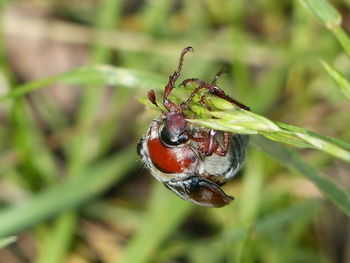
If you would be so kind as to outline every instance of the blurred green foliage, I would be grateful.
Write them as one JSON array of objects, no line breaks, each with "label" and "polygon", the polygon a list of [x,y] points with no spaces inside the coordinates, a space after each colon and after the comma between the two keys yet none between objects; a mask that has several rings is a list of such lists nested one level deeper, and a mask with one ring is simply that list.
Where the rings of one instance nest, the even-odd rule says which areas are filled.
[{"label": "blurred green foliage", "polygon": [[[118,0],[64,1],[14,0],[1,2],[0,61],[0,245],[0,262],[16,258],[17,262],[202,262],[349,262],[346,251],[350,248],[348,218],[350,209],[349,148],[350,135],[349,70],[350,41],[347,33],[350,7],[348,1],[306,0],[281,1],[207,0],[182,1],[172,0],[128,1]],[[160,114],[137,103],[150,88],[160,92],[177,65],[179,53],[185,46],[193,46],[195,52],[185,58],[181,79],[195,77],[208,81],[223,67],[229,72],[217,82],[227,93],[251,107],[252,113],[240,112],[213,98],[212,102],[218,111],[206,113],[194,103],[191,108],[201,119],[193,120],[204,125],[252,134],[259,133],[271,139],[301,147],[292,149],[253,134],[244,170],[224,188],[236,198],[230,206],[219,209],[200,208],[181,200],[157,182],[139,164],[136,154],[136,142],[147,129],[149,121]],[[59,49],[59,54],[74,61],[63,74],[53,51]],[[56,96],[59,92],[70,98],[64,104]],[[89,63],[76,63],[79,51]],[[71,47],[79,48],[69,53]]]}]

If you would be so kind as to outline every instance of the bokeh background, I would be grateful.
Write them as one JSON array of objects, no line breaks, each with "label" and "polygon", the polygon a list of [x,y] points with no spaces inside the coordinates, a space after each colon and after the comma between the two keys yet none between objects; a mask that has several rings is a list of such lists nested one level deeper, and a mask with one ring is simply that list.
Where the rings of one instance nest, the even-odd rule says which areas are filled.
[{"label": "bokeh background", "polygon": [[[245,166],[238,176],[224,187],[225,191],[235,197],[235,201],[225,208],[211,209],[198,207],[181,200],[155,180],[143,167],[136,155],[137,141],[146,132],[150,120],[160,114],[137,102],[150,88],[160,91],[177,65],[180,51],[187,46],[193,46],[194,52],[186,57],[181,79],[196,77],[208,81],[223,67],[229,71],[219,81],[220,87],[256,112],[272,119],[312,130],[350,142],[350,103],[339,91],[321,64],[321,59],[333,65],[346,75],[350,74],[349,59],[331,32],[297,0],[280,1],[258,0],[148,0],[2,0],[0,7],[0,95],[19,88],[34,89],[42,87],[23,96],[2,101],[0,107],[0,238],[12,236],[0,242],[9,243],[0,250],[0,263],[103,262],[155,262],[159,263],[266,262],[350,262],[349,218],[324,197],[314,185],[302,175],[288,169],[288,161],[278,163],[252,144],[249,148]],[[315,150],[296,149],[303,160],[345,188],[350,189],[349,164]],[[350,3],[344,0],[331,1],[343,18],[342,27],[350,32]]]}]

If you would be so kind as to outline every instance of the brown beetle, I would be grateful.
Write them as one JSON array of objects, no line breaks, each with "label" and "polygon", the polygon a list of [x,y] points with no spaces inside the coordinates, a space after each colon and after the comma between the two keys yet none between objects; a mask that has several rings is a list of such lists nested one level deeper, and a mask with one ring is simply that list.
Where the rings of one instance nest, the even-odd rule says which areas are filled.
[{"label": "brown beetle", "polygon": [[[203,127],[196,126],[186,121],[185,111],[194,97],[201,90],[205,90],[236,105],[243,110],[249,110],[249,108],[226,95],[215,83],[223,72],[219,72],[211,83],[207,83],[198,79],[188,79],[182,82],[182,86],[194,81],[197,85],[187,100],[178,105],[169,99],[169,95],[173,89],[182,69],[184,55],[188,52],[193,50],[191,46],[182,50],[178,67],[174,74],[169,77],[169,81],[165,87],[163,95],[163,104],[167,112],[162,111],[162,116],[152,121],[147,133],[141,139],[137,147],[138,153],[154,177],[183,199],[202,206],[211,207],[221,207],[228,204],[234,199],[230,196],[226,195],[220,187],[236,175],[241,168],[245,157],[245,150],[248,143],[248,136],[244,135],[221,132]],[[152,89],[147,95],[150,101],[159,108],[156,101],[155,93]],[[207,104],[204,96],[198,101],[207,109],[212,110]]]}]

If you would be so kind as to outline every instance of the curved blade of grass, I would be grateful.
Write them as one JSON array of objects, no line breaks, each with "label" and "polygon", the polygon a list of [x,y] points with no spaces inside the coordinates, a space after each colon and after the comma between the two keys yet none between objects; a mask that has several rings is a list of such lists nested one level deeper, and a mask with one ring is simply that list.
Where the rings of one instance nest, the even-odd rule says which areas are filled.
[{"label": "curved blade of grass", "polygon": [[[198,98],[194,97],[194,101],[190,106],[190,112],[194,113],[197,118],[193,119],[192,118],[186,119],[191,123],[217,130],[243,134],[260,134],[271,140],[287,144],[302,148],[310,148],[320,150],[344,161],[350,162],[350,144],[339,139],[327,136],[298,127],[278,122],[274,122],[265,117],[249,111],[243,110],[239,110],[231,103],[210,94],[206,94],[206,99],[215,111],[210,111],[197,103]],[[150,103],[147,99],[140,99],[139,101],[150,108],[158,110],[155,106]]]},{"label": "curved blade of grass", "polygon": [[341,140],[337,138],[332,137],[319,134],[313,131],[307,130],[299,127],[288,125],[283,123],[277,122],[278,126],[285,130],[290,132],[293,133],[304,133],[316,138],[318,138],[324,141],[329,142],[338,146],[338,147],[346,149],[348,151],[350,151],[350,144]]},{"label": "curved blade of grass", "polygon": [[226,112],[220,112],[214,111],[209,113],[216,118],[226,120],[233,124],[237,124],[244,123],[244,127],[246,128],[250,128],[254,130],[263,131],[276,132],[282,130],[275,123],[266,118],[262,116],[249,111],[238,110],[234,110],[236,111]]},{"label": "curved blade of grass", "polygon": [[235,133],[248,134],[260,134],[271,140],[292,145],[297,147],[317,149],[350,163],[350,151],[347,143],[331,137],[320,135],[314,132],[310,132],[302,128],[272,121],[262,116],[251,112],[240,110],[235,110],[228,112],[221,112],[215,111],[206,113],[215,117],[217,119],[189,119],[188,121],[199,125],[218,130]]},{"label": "curved blade of grass", "polygon": [[[208,95],[207,100],[214,109],[225,109],[222,111],[210,111],[194,102],[191,106],[191,111],[200,117],[197,119],[187,119],[189,122],[213,129],[223,131],[242,134],[260,134],[271,140],[303,148],[310,148],[319,150],[350,163],[350,146],[349,144],[338,139],[326,136],[298,127],[277,122],[274,122],[262,116],[252,112],[244,110],[238,110],[230,103],[214,96]],[[150,105],[149,101],[144,99],[145,100],[140,100],[140,102],[155,109],[155,107]]]},{"label": "curved blade of grass", "polygon": [[339,186],[329,178],[321,175],[321,174],[301,159],[297,153],[280,145],[267,140],[260,137],[254,136],[251,141],[266,153],[276,160],[282,165],[290,169],[298,172],[304,175],[317,186],[318,189],[332,202],[347,215],[350,216],[350,196],[348,192],[344,189]]},{"label": "curved blade of grass", "polygon": [[341,24],[341,16],[337,10],[331,5],[329,3],[327,0],[300,0],[301,3],[314,15],[328,28],[331,29]]},{"label": "curved blade of grass", "polygon": [[346,97],[350,100],[350,84],[348,80],[344,77],[342,73],[324,61],[321,61],[321,62],[323,66],[336,84],[337,86]]},{"label": "curved blade of grass", "polygon": [[[233,124],[228,121],[216,119],[188,119],[189,122],[213,129],[235,133],[244,134],[258,134],[258,131],[248,128],[244,126],[246,123],[244,123],[241,125],[237,124]],[[248,125],[246,126],[253,124],[250,122],[247,123]]]},{"label": "curved blade of grass", "polygon": [[[245,171],[245,175],[242,179],[242,191],[239,196],[238,203],[239,210],[237,215],[238,219],[237,225],[232,227],[240,226],[244,225],[253,227],[255,225],[260,209],[262,200],[264,196],[263,192],[264,178],[267,173],[264,167],[266,157],[256,150],[252,151],[252,149],[249,153],[249,165],[246,166]],[[247,231],[240,242],[236,242],[232,257],[236,258],[235,262],[243,262],[244,252],[246,249],[250,240],[252,239],[251,231]]]},{"label": "curved blade of grass", "polygon": [[305,7],[308,10],[315,16],[331,31],[338,41],[342,46],[347,55],[350,56],[350,40],[347,34],[341,26],[342,18],[340,13],[326,0],[299,0]]},{"label": "curved blade of grass", "polygon": [[193,206],[187,202],[179,198],[167,190],[162,184],[156,183],[150,205],[150,208],[145,219],[137,232],[133,237],[124,251],[121,258],[117,262],[122,263],[137,262],[139,263],[150,262],[156,251],[161,244],[170,234],[176,230],[179,225],[185,218],[188,213]]},{"label": "curved blade of grass", "polygon": [[223,241],[227,244],[234,244],[242,240],[247,234],[252,233],[256,239],[261,235],[268,234],[277,231],[282,231],[283,228],[292,224],[301,217],[314,213],[317,213],[320,209],[321,202],[318,200],[311,200],[273,213],[258,219],[252,226],[246,225],[236,226],[231,229],[226,229],[219,235],[211,239],[188,244],[188,254],[196,253],[203,260],[198,262],[215,262],[212,258],[221,258],[224,253],[225,246],[223,246]]},{"label": "curved blade of grass", "polygon": [[54,76],[27,83],[17,87],[3,96],[0,96],[0,102],[19,97],[38,89],[43,88],[56,83],[61,83],[75,85],[118,85],[130,88],[145,88],[160,89],[166,82],[166,78],[164,78],[159,75],[153,73],[116,67],[105,65],[93,65],[79,68]]},{"label": "curved blade of grass", "polygon": [[53,186],[24,203],[5,209],[0,212],[0,237],[5,237],[17,233],[64,211],[68,210],[81,204],[107,189],[111,185],[120,179],[135,163],[135,150],[133,146],[112,157],[93,166],[78,176],[73,177],[58,185]]}]

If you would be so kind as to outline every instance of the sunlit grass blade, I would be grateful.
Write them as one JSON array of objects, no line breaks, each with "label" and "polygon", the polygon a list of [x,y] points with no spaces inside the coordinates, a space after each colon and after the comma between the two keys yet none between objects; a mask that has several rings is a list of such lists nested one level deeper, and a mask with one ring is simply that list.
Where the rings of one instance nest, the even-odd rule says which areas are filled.
[{"label": "sunlit grass blade", "polygon": [[46,239],[41,242],[41,245],[36,263],[44,263],[48,262],[55,263],[59,263],[63,261],[67,250],[73,238],[73,234],[76,228],[76,222],[78,217],[75,211],[66,211],[61,215],[57,217],[53,223],[49,233],[46,233]]},{"label": "sunlit grass blade", "polygon": [[350,40],[348,35],[345,31],[341,26],[342,18],[340,13],[326,0],[299,0],[306,8],[308,10],[315,16],[332,32],[344,49],[348,56],[350,56]]},{"label": "sunlit grass blade", "polygon": [[350,99],[350,84],[348,80],[344,77],[342,73],[330,65],[326,62],[325,61],[321,61],[321,62],[323,66],[336,84],[343,94],[349,99]]},{"label": "sunlit grass blade", "polygon": [[[286,224],[294,222],[298,218],[305,215],[305,213],[313,213],[317,212],[320,208],[320,202],[316,200],[312,200],[291,207],[274,213],[258,220],[253,227],[254,231],[257,235],[267,233],[271,231],[275,231],[279,228],[284,227]],[[245,232],[250,231],[249,226],[244,227],[238,227],[230,231],[226,229],[226,232],[221,236],[228,241],[233,242],[239,240],[244,236]]]},{"label": "sunlit grass blade", "polygon": [[15,206],[5,209],[0,212],[0,237],[5,237],[19,232],[62,212],[77,206],[92,198],[106,189],[121,178],[135,163],[135,148],[131,147],[110,158],[87,169],[81,174],[69,179],[61,184],[55,185],[25,202]]},{"label": "sunlit grass blade", "polygon": [[233,124],[235,124],[239,125],[240,123],[244,123],[244,127],[259,131],[265,131],[274,132],[281,131],[281,129],[273,122],[262,116],[249,111],[236,110],[228,113],[224,112],[220,112],[214,111],[209,113],[216,118],[226,120]]},{"label": "sunlit grass blade", "polygon": [[300,0],[300,2],[322,22],[327,28],[332,29],[335,27],[340,25],[342,19],[340,14],[332,5],[331,6],[327,0]]},{"label": "sunlit grass blade", "polygon": [[282,165],[287,167],[292,170],[296,171],[302,174],[315,184],[320,191],[331,201],[340,209],[350,217],[350,197],[349,192],[339,186],[329,178],[322,175],[316,170],[303,161],[297,153],[280,145],[267,140],[260,137],[254,136],[251,141],[260,148],[266,153],[276,160]]},{"label": "sunlit grass blade", "polygon": [[310,132],[302,128],[272,121],[260,115],[247,111],[242,110],[222,111],[213,111],[211,112],[202,107],[195,106],[190,108],[198,115],[202,117],[211,116],[216,117],[214,118],[188,119],[188,121],[199,125],[218,130],[236,133],[247,134],[261,134],[267,138],[278,142],[292,145],[298,147],[316,149],[322,151],[345,161],[350,162],[350,151],[347,143],[337,139],[321,135],[314,132]]},{"label": "sunlit grass blade", "polygon": [[189,244],[187,245],[190,247],[189,251],[194,251],[204,256],[203,262],[214,262],[211,260],[205,260],[215,255],[219,255],[224,253],[222,250],[224,249],[223,242],[229,244],[233,244],[241,241],[247,234],[252,233],[255,239],[262,235],[280,231],[288,225],[292,224],[301,217],[305,216],[305,215],[317,213],[320,209],[321,202],[317,200],[313,200],[298,204],[285,209],[280,210],[264,217],[258,219],[252,226],[248,225],[236,226],[231,229],[225,229],[225,231],[215,237],[208,240],[198,242]]},{"label": "sunlit grass blade", "polygon": [[137,262],[140,263],[151,262],[154,254],[166,238],[177,229],[179,225],[185,218],[193,205],[179,198],[175,195],[167,190],[162,184],[156,183],[150,205],[148,213],[142,224],[125,249],[120,259],[115,261],[121,263]]},{"label": "sunlit grass blade", "polygon": [[293,134],[295,133],[299,133],[303,134],[303,133],[315,138],[318,138],[326,142],[329,142],[341,148],[343,148],[350,152],[350,144],[341,140],[340,139],[316,133],[316,132],[305,129],[303,129],[303,128],[285,124],[283,123],[277,122],[277,125],[283,129]]},{"label": "sunlit grass blade", "polygon": [[188,121],[195,124],[217,130],[225,131],[234,133],[245,134],[258,134],[258,131],[248,128],[243,125],[247,124],[247,126],[253,124],[249,122],[248,123],[244,123],[241,125],[237,124],[233,124],[228,121],[224,120],[212,119],[189,119]]},{"label": "sunlit grass blade", "polygon": [[[264,169],[265,161],[264,156],[256,150],[250,150],[248,160],[249,165],[247,165],[245,171],[245,175],[242,180],[243,180],[242,191],[237,201],[239,206],[238,222],[237,225],[240,226],[246,225],[252,229],[256,222],[261,207],[261,203],[263,199],[263,190],[264,178],[266,174]],[[236,258],[236,262],[244,262],[243,258],[247,247],[247,245],[252,238],[251,231],[247,231],[240,242],[236,242],[235,248],[235,253],[232,254]]]},{"label": "sunlit grass blade", "polygon": [[38,89],[43,88],[55,83],[61,83],[75,85],[82,85],[86,86],[97,85],[117,85],[130,88],[146,89],[160,89],[166,81],[167,79],[153,73],[116,67],[105,65],[96,65],[94,66],[87,66],[54,76],[42,79],[21,85],[15,88],[10,92],[0,97],[0,102],[19,97]]},{"label": "sunlit grass blade", "polygon": [[[207,95],[207,100],[215,110],[211,111],[198,104],[196,97],[191,107],[191,111],[196,114],[197,118],[188,118],[189,122],[213,129],[223,131],[242,134],[260,134],[271,140],[295,146],[295,147],[316,149],[322,151],[350,163],[350,145],[338,139],[326,136],[298,127],[277,122],[273,122],[265,117],[249,111],[243,110],[239,110],[230,103],[220,98],[211,95]],[[140,99],[140,102],[153,109],[158,109],[146,99]]]}]

